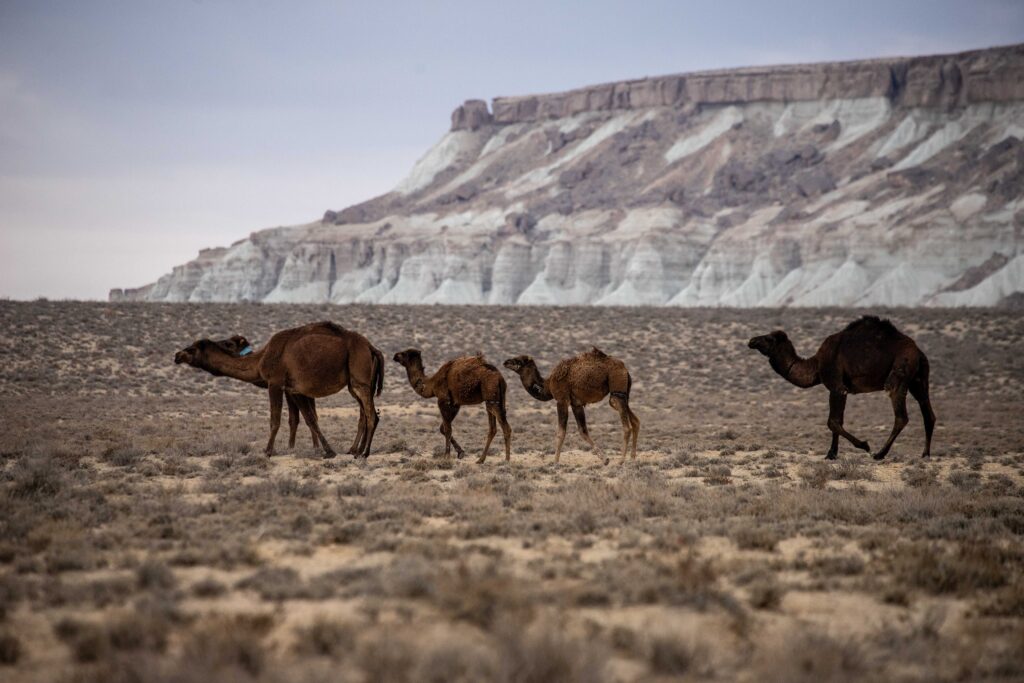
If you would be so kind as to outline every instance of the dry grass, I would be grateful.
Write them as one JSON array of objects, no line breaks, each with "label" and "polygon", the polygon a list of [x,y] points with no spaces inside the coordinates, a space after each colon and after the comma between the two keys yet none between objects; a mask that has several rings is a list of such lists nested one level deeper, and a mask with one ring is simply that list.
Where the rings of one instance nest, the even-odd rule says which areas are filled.
[{"label": "dry grass", "polygon": [[[799,391],[776,377],[744,341],[755,333],[784,326],[803,352],[855,314],[847,311],[718,311],[519,309],[125,305],[1,302],[0,312],[0,679],[16,681],[478,681],[718,679],[813,680],[1019,678],[1024,672],[1024,441],[1020,315],[980,311],[899,311],[893,317],[920,342],[933,362],[934,401],[940,422],[930,462],[919,461],[922,434],[916,409],[891,458],[879,464],[844,443],[838,461],[825,463],[827,400],[820,390]],[[293,451],[265,460],[266,397],[254,388],[172,365],[172,353],[195,337],[242,333],[259,342],[277,328],[329,317],[367,333],[387,354],[415,343],[423,346],[428,369],[451,355],[482,349],[492,361],[530,352],[545,370],[562,356],[595,344],[627,361],[634,378],[632,403],[642,422],[639,460],[605,468],[572,432],[560,467],[552,464],[554,407],[528,399],[515,377],[508,377],[510,421],[514,430],[512,463],[439,460],[436,406],[415,396],[393,362],[388,367],[375,452],[367,462],[313,459],[305,426]],[[851,397],[845,424],[857,435],[880,444],[892,423],[886,397]],[[355,406],[345,392],[320,402],[321,425],[342,451],[353,437]],[[622,443],[618,418],[606,405],[587,411],[592,434],[611,453]],[[469,408],[455,422],[456,435],[470,454],[482,447],[487,424],[481,410]]]}]

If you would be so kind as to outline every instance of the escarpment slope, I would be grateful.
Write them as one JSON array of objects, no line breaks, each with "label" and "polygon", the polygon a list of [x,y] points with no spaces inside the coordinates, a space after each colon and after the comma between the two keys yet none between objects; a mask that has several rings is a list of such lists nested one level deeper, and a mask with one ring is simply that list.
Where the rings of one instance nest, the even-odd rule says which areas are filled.
[{"label": "escarpment slope", "polygon": [[453,112],[451,128],[392,192],[301,225],[257,232],[229,247],[210,250],[144,288],[111,291],[112,300],[733,306],[899,305],[986,306],[1014,304],[1024,299],[1024,45],[950,55],[699,72],[600,85],[562,93],[468,101]]}]

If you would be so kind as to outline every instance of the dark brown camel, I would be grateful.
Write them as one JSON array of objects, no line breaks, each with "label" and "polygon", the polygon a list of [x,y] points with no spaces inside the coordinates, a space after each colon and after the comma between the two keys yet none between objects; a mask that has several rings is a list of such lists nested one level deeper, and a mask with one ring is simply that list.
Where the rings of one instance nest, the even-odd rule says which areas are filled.
[{"label": "dark brown camel", "polygon": [[485,361],[481,355],[458,358],[447,362],[430,378],[425,375],[420,350],[410,349],[395,354],[393,360],[405,368],[411,385],[415,392],[425,398],[436,397],[442,420],[441,431],[445,438],[445,457],[450,457],[452,445],[456,450],[458,458],[463,458],[464,451],[453,436],[452,423],[462,406],[485,403],[489,424],[489,431],[482,455],[478,458],[477,463],[484,463],[499,423],[504,437],[506,462],[510,460],[511,429],[506,418],[506,383],[499,370]]},{"label": "dark brown camel", "polygon": [[533,358],[525,355],[505,360],[504,366],[518,374],[527,392],[536,399],[542,401],[557,400],[558,429],[555,452],[555,463],[559,462],[561,449],[566,435],[568,413],[571,408],[581,435],[606,465],[608,460],[589,434],[586,422],[585,405],[601,402],[610,393],[609,404],[619,413],[623,428],[623,445],[620,465],[625,461],[629,445],[632,440],[632,458],[635,460],[640,421],[629,407],[631,377],[623,362],[606,354],[594,347],[591,351],[560,361],[547,379],[542,377]]},{"label": "dark brown camel", "polygon": [[906,395],[908,391],[919,402],[925,429],[925,444],[922,457],[929,457],[932,434],[936,419],[929,400],[929,361],[912,339],[898,331],[892,323],[874,316],[865,316],[847,325],[845,329],[826,338],[814,356],[802,360],[784,331],[777,331],[751,339],[747,345],[768,357],[772,368],[780,375],[798,387],[805,388],[823,384],[829,391],[830,412],[827,425],[834,435],[826,459],[836,459],[839,436],[843,436],[857,448],[870,453],[869,445],[846,431],[843,425],[847,395],[883,391],[889,393],[895,416],[894,426],[886,443],[873,457],[879,461],[886,456],[896,438],[908,422]]},{"label": "dark brown camel", "polygon": [[291,395],[298,410],[325,451],[325,457],[334,457],[335,453],[320,430],[315,410],[315,399],[336,393],[347,386],[360,405],[359,426],[351,454],[367,457],[379,419],[373,401],[374,391],[379,396],[383,385],[383,355],[361,335],[330,322],[321,322],[277,332],[261,349],[244,355],[236,354],[208,339],[199,340],[175,355],[175,364],[185,363],[204,370],[216,376],[225,375],[268,389],[271,409],[271,431],[266,450],[267,456],[272,455],[285,395]]}]

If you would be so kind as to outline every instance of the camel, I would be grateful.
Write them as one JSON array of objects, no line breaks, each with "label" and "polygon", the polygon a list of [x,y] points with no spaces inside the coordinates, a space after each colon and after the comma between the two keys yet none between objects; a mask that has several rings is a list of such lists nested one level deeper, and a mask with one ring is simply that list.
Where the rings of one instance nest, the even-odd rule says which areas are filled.
[{"label": "camel", "polygon": [[507,360],[502,365],[518,374],[526,391],[534,398],[541,401],[557,400],[558,428],[555,451],[555,463],[559,462],[567,426],[568,412],[571,407],[580,434],[606,465],[608,460],[589,434],[586,422],[585,405],[601,402],[610,393],[609,405],[619,413],[623,428],[623,444],[620,464],[624,463],[630,443],[632,441],[632,459],[636,459],[636,453],[640,422],[629,406],[629,401],[632,379],[624,363],[594,347],[588,352],[560,361],[546,379],[541,375],[533,358],[524,354]]},{"label": "camel", "polygon": [[272,456],[285,395],[289,395],[329,459],[336,455],[320,429],[315,409],[315,399],[334,394],[346,387],[360,405],[360,418],[355,440],[349,452],[355,456],[368,457],[374,433],[379,420],[373,401],[374,391],[380,396],[383,385],[384,355],[361,335],[330,322],[320,322],[278,332],[260,349],[243,355],[208,339],[200,339],[175,355],[175,364],[184,363],[218,376],[224,375],[267,389],[270,400],[270,435],[266,449],[267,456]]},{"label": "camel", "polygon": [[929,361],[911,338],[899,332],[891,322],[874,316],[864,316],[824,340],[815,355],[806,359],[800,358],[785,332],[780,330],[750,339],[748,346],[768,357],[771,367],[780,375],[798,387],[807,388],[822,384],[829,390],[829,416],[827,424],[832,433],[832,442],[825,459],[832,460],[837,457],[839,437],[844,437],[858,449],[870,452],[868,443],[853,436],[843,426],[847,395],[883,391],[889,393],[895,416],[894,425],[886,444],[872,457],[879,461],[886,456],[896,438],[908,422],[905,397],[908,391],[919,402],[925,430],[925,444],[922,457],[928,457],[936,418],[929,400]]},{"label": "camel", "polygon": [[430,378],[425,375],[421,354],[418,349],[409,349],[395,354],[393,360],[406,369],[410,384],[416,393],[425,398],[436,397],[442,420],[440,430],[445,438],[445,457],[450,458],[452,445],[456,449],[457,457],[462,459],[464,451],[453,436],[452,423],[462,406],[485,403],[489,424],[488,436],[482,453],[476,462],[481,465],[486,459],[499,423],[504,437],[506,463],[510,460],[511,429],[506,418],[506,382],[498,369],[485,361],[482,355],[462,357],[446,362]]}]

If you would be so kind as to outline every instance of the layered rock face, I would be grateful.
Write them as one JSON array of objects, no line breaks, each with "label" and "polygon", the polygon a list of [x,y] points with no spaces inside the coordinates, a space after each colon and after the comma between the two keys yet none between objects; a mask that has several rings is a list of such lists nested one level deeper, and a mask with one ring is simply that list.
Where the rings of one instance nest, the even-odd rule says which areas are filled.
[{"label": "layered rock face", "polygon": [[1024,294],[1024,45],[944,56],[703,72],[609,84],[556,94],[467,102],[453,112],[451,129],[392,192],[303,225],[257,232],[229,247],[209,250],[145,288],[111,291],[111,300],[734,306],[989,306],[1018,303]]}]

